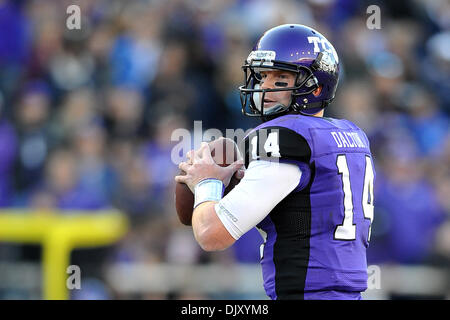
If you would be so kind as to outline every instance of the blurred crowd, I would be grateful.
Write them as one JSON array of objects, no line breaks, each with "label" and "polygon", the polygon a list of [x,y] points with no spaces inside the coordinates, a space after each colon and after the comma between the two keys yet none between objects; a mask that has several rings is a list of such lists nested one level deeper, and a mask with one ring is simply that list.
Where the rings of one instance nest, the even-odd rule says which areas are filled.
[{"label": "blurred crowd", "polygon": [[[112,208],[119,209],[129,217],[131,228],[126,238],[102,255],[102,263],[130,262],[207,263],[258,263],[260,238],[256,231],[251,231],[225,252],[204,254],[195,243],[191,230],[178,222],[173,204],[174,176],[179,170],[171,160],[171,133],[178,128],[192,129],[194,120],[201,120],[204,129],[251,128],[259,123],[242,115],[238,87],[245,79],[240,66],[263,31],[282,23],[300,23],[316,28],[333,43],[340,57],[342,74],[336,98],[325,114],[329,116],[349,119],[364,129],[370,139],[376,167],[375,212],[371,243],[368,253],[369,264],[385,263],[450,265],[450,3],[445,0],[428,1],[286,0],[81,0],[0,1],[0,207],[6,208],[57,209],[63,214],[72,209],[95,210]],[[381,29],[371,29],[366,26],[366,8],[373,3],[381,8]],[[81,29],[68,30],[66,9],[71,3],[81,7]],[[94,284],[100,298],[127,298],[112,291],[98,273]],[[27,259],[26,250],[6,248],[4,244],[0,249],[0,259]]]}]

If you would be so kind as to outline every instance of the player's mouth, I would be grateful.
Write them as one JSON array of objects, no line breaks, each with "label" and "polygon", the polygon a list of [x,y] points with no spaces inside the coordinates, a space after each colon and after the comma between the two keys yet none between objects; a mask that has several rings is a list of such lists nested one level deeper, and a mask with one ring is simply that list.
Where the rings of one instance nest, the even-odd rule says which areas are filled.
[{"label": "player's mouth", "polygon": [[277,102],[278,104],[278,102],[274,100],[268,99],[265,98],[264,101],[264,107],[270,107],[276,104]]}]

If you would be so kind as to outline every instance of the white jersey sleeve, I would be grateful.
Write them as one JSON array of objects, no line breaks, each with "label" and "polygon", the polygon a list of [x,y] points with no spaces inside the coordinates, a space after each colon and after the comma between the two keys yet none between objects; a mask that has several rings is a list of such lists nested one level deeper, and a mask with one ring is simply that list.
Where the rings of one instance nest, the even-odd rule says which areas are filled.
[{"label": "white jersey sleeve", "polygon": [[215,205],[215,211],[221,221],[230,234],[237,240],[244,234],[259,223],[272,211],[275,206],[297,187],[300,181],[302,172],[297,165],[288,163],[282,163],[263,160],[258,160],[250,163],[244,177],[239,184]]}]

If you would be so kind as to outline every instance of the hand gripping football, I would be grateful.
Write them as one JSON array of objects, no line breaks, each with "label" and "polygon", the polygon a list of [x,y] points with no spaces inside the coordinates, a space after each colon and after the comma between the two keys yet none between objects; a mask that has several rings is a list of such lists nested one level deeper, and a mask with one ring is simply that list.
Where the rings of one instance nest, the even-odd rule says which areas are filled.
[{"label": "hand gripping football", "polygon": [[[215,162],[222,167],[230,165],[241,157],[237,144],[232,140],[228,138],[220,138],[209,142],[211,154]],[[191,225],[194,202],[194,195],[186,184],[177,182],[175,190],[175,201],[176,209],[180,222],[186,225]],[[224,195],[225,195],[235,187],[240,181],[233,175],[228,186],[225,190]],[[183,175],[185,174],[182,170],[179,174]]]}]

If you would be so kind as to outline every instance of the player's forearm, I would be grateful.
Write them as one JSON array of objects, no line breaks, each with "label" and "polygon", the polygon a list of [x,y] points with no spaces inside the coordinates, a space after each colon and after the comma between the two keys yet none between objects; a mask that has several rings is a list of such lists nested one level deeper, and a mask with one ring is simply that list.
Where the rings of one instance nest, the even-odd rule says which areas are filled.
[{"label": "player's forearm", "polygon": [[209,201],[201,204],[196,208],[194,210],[192,220],[192,225],[195,238],[204,251],[218,251],[226,249],[234,243],[234,240],[223,226],[216,213],[214,207],[217,202],[213,201]]}]

